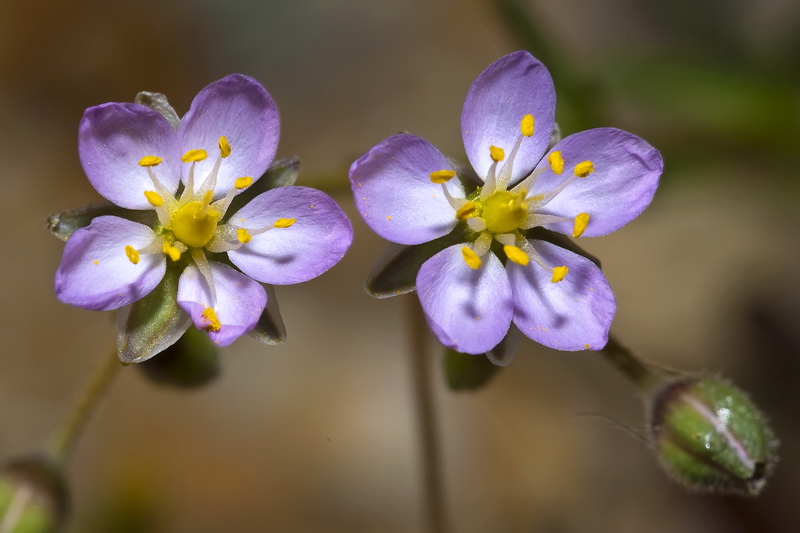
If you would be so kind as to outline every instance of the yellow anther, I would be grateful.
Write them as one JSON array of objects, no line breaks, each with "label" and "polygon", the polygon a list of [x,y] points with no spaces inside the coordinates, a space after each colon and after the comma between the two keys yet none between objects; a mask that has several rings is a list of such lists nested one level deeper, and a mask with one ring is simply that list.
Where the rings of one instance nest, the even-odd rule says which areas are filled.
[{"label": "yellow anther", "polygon": [[557,175],[562,174],[564,166],[564,161],[560,151],[556,151],[551,153],[548,157],[548,161],[553,171]]},{"label": "yellow anther", "polygon": [[207,331],[214,332],[221,330],[221,324],[213,308],[207,307],[209,308],[205,308],[201,315],[202,318],[207,324],[204,329]]},{"label": "yellow anther", "polygon": [[568,267],[564,266],[554,267],[551,282],[556,283],[564,279],[568,272]]},{"label": "yellow anther", "polygon": [[477,209],[477,205],[471,201],[466,201],[456,212],[456,218],[461,221],[463,221],[471,217],[475,216]]},{"label": "yellow anther", "polygon": [[219,147],[222,159],[228,157],[231,153],[232,149],[225,136],[221,136],[219,140]]},{"label": "yellow anther", "polygon": [[574,224],[573,233],[573,237],[576,238],[580,237],[584,232],[588,224],[590,217],[589,213],[580,213],[575,217]]},{"label": "yellow anther", "polygon": [[237,239],[238,239],[240,243],[245,244],[251,241],[252,237],[250,233],[244,228],[239,228],[237,231]]},{"label": "yellow anther", "polygon": [[464,260],[469,267],[473,269],[477,269],[481,266],[482,262],[480,257],[468,246],[463,246],[461,252],[462,250],[462,256]]},{"label": "yellow anther", "polygon": [[433,183],[437,184],[441,184],[445,183],[451,179],[456,175],[456,172],[451,170],[441,170],[430,173],[430,179]]},{"label": "yellow anther", "polygon": [[140,159],[139,165],[145,167],[149,167],[156,166],[162,162],[162,159],[156,156],[149,155]]},{"label": "yellow anther", "polygon": [[186,163],[191,162],[198,162],[203,160],[207,158],[207,152],[202,149],[195,149],[187,151],[181,158],[181,162],[182,161]]},{"label": "yellow anther", "polygon": [[534,133],[534,117],[530,114],[526,114],[521,121],[520,127],[522,135],[527,137],[531,137]]},{"label": "yellow anther", "polygon": [[515,263],[525,266],[529,263],[530,259],[528,255],[521,249],[515,246],[506,245],[503,249],[508,259]]},{"label": "yellow anther", "polygon": [[592,161],[584,161],[575,165],[574,174],[580,178],[584,178],[594,171],[594,167]]},{"label": "yellow anther", "polygon": [[493,161],[497,162],[501,161],[505,158],[504,149],[500,148],[493,145],[490,148],[490,155]]},{"label": "yellow anther", "polygon": [[253,178],[248,176],[242,177],[236,179],[234,183],[235,188],[240,190],[249,187],[253,182]]},{"label": "yellow anther", "polygon": [[130,262],[137,265],[140,260],[140,255],[138,251],[128,244],[125,248],[125,253]]},{"label": "yellow anther", "polygon": [[172,261],[175,262],[179,260],[181,255],[181,251],[175,246],[171,245],[167,242],[164,242],[162,246],[162,251],[165,255],[169,256]]},{"label": "yellow anther", "polygon": [[157,207],[163,205],[164,201],[162,197],[158,193],[154,191],[144,191],[144,195],[148,201],[152,206]]},{"label": "yellow anther", "polygon": [[296,221],[296,219],[290,218],[280,218],[274,223],[274,227],[277,228],[287,228],[293,225]]}]

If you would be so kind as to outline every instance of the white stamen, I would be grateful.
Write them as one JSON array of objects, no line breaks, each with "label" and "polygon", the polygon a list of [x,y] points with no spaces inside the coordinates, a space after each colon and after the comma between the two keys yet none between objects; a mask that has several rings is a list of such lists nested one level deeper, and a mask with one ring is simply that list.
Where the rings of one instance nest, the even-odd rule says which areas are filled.
[{"label": "white stamen", "polygon": [[531,212],[526,219],[521,228],[526,230],[535,227],[562,222],[572,222],[575,220],[569,217]]},{"label": "white stamen", "polygon": [[484,219],[480,217],[471,217],[466,220],[467,224],[471,230],[476,232],[480,232],[486,229],[486,223]]},{"label": "white stamen", "polygon": [[198,248],[191,249],[191,256],[199,271],[206,281],[210,291],[212,300],[212,305],[208,306],[213,308],[216,306],[217,298],[213,277],[210,265],[206,256],[203,250]]},{"label": "white stamen", "polygon": [[473,242],[472,248],[478,257],[481,257],[486,254],[489,250],[491,245],[492,240],[492,236],[489,232],[484,232],[479,235],[477,239]]}]

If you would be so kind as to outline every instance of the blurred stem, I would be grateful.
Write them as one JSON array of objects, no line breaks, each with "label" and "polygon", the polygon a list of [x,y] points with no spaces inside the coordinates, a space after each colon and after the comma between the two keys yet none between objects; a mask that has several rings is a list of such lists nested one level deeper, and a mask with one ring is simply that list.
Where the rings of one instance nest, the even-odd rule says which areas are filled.
[{"label": "blurred stem", "polygon": [[600,351],[604,358],[609,362],[640,390],[644,394],[652,393],[664,383],[668,373],[663,370],[655,368],[638,359],[632,352],[621,344],[614,335],[609,335],[609,339],[607,345]]},{"label": "blurred stem", "polygon": [[65,418],[62,422],[53,432],[50,439],[49,450],[55,460],[60,463],[66,462],[90,416],[106,392],[121,365],[115,348],[109,355],[105,357],[97,367]]},{"label": "blurred stem", "polygon": [[408,303],[408,319],[410,338],[410,350],[409,354],[413,373],[413,381],[416,403],[417,418],[424,484],[423,498],[428,532],[433,533],[444,533],[448,531],[445,508],[439,440],[437,426],[430,369],[431,359],[427,348],[428,340],[428,328],[417,298],[410,296],[405,299]]}]

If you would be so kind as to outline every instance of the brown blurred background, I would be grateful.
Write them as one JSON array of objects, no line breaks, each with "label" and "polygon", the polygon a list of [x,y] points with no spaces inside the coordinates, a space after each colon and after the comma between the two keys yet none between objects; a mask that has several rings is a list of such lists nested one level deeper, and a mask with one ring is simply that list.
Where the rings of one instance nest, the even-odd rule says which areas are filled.
[{"label": "brown blurred background", "polygon": [[780,465],[759,500],[690,495],[665,477],[643,443],[586,412],[607,416],[638,430],[644,423],[641,404],[632,388],[594,353],[558,353],[525,340],[516,361],[477,393],[451,393],[443,382],[439,357],[433,361],[449,513],[455,532],[784,532],[800,530],[797,408],[800,402],[800,302],[798,225],[800,122],[800,4],[791,0],[707,0],[666,2],[625,0],[259,1],[170,0],[57,2],[1,0],[0,9],[0,158],[2,165],[0,313],[0,459],[23,451],[47,435],[116,338],[112,316],[69,307],[56,301],[51,285],[63,246],[43,228],[46,215],[100,199],[81,172],[76,149],[77,126],[84,108],[108,101],[130,101],[138,90],[164,91],[180,114],[203,85],[234,71],[259,78],[277,101],[284,122],[278,156],[299,155],[304,165],[299,183],[327,189],[353,218],[355,243],[341,264],[313,282],[277,289],[290,340],[284,346],[266,347],[247,337],[222,353],[223,376],[207,388],[188,393],[155,386],[133,367],[124,369],[81,440],[69,472],[73,498],[70,533],[346,532],[421,532],[421,494],[404,298],[374,301],[362,289],[363,280],[383,246],[355,213],[346,180],[349,163],[389,134],[405,129],[428,139],[446,153],[463,158],[458,122],[464,95],[475,76],[502,54],[526,47],[552,70],[559,96],[558,120],[565,135],[588,127],[615,126],[640,135],[663,151],[667,165],[661,188],[646,213],[618,233],[582,243],[601,258],[620,305],[612,328],[623,342],[647,359],[689,371],[721,372],[743,387],[769,415],[782,442]]}]

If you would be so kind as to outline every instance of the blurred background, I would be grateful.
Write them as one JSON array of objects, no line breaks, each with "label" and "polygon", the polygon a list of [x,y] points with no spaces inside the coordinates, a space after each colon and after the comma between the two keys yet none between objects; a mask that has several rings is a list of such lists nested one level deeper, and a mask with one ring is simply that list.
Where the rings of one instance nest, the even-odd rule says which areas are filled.
[{"label": "blurred background", "polygon": [[593,352],[558,353],[524,340],[516,360],[477,393],[449,392],[436,348],[432,361],[449,517],[455,532],[799,532],[800,432],[797,422],[800,368],[800,253],[797,210],[800,197],[800,4],[791,0],[682,0],[671,2],[623,0],[374,0],[255,0],[29,1],[0,0],[0,158],[2,166],[0,313],[0,459],[22,452],[46,436],[116,340],[112,315],[73,308],[56,301],[51,284],[64,246],[43,227],[48,214],[100,200],[82,173],[76,150],[77,127],[84,108],[108,101],[130,101],[139,90],[164,92],[181,115],[201,88],[231,71],[257,77],[278,102],[283,122],[278,157],[298,155],[304,164],[299,183],[326,189],[353,219],[356,240],[345,260],[314,282],[276,289],[290,338],[284,346],[266,347],[247,337],[222,352],[222,376],[206,388],[187,393],[153,384],[135,366],[123,369],[80,442],[69,471],[72,500],[69,533],[348,532],[422,532],[421,481],[406,320],[409,296],[378,302],[363,292],[363,281],[384,246],[355,213],[347,182],[348,164],[379,141],[403,129],[425,137],[446,153],[465,160],[459,132],[460,105],[472,81],[492,60],[524,47],[550,67],[559,97],[557,119],[564,134],[599,126],[616,126],[643,137],[663,152],[667,167],[654,202],[638,220],[613,235],[581,242],[601,259],[619,303],[613,330],[623,343],[646,359],[688,371],[720,372],[741,386],[767,412],[782,443],[777,473],[759,499],[691,495],[665,477],[644,442],[586,412],[608,417],[638,432],[645,424],[641,401],[628,383]]}]

